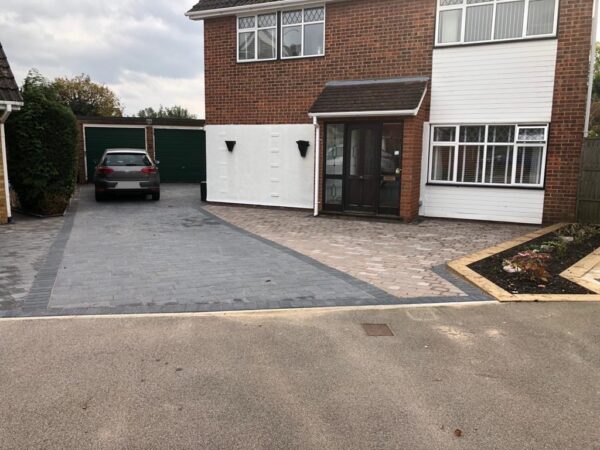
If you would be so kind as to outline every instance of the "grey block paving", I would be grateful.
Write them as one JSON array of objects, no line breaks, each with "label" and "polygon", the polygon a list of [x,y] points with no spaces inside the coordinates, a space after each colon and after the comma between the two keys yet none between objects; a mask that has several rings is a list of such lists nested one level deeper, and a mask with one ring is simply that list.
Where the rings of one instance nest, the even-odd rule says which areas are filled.
[{"label": "grey block paving", "polygon": [[[66,218],[36,223],[40,228],[31,227],[25,230],[14,226],[15,234],[21,241],[29,241],[31,234],[36,238],[25,249],[14,243],[4,253],[12,263],[0,266],[0,292],[10,291],[9,302],[0,303],[0,317],[16,316],[209,311],[222,311],[409,303],[438,302],[439,298],[399,299],[371,285],[317,262],[310,258],[224,222],[201,207],[198,185],[164,185],[160,203],[131,197],[100,203],[94,201],[92,188],[85,187],[81,189]],[[442,301],[469,301],[487,298],[477,291],[468,296],[444,297]],[[22,255],[28,260],[28,264],[13,264],[13,255]],[[10,233],[0,228],[0,239]]]},{"label": "grey block paving", "polygon": [[211,310],[228,310],[314,306],[324,301],[364,303],[382,293],[347,276],[335,273],[283,249],[234,228],[200,209],[197,186],[164,186],[163,199],[160,203],[135,199],[124,199],[96,204],[89,188],[82,189],[77,212],[49,303],[49,309],[89,308],[121,308],[129,306],[172,307],[176,305],[194,305]]},{"label": "grey block paving", "polygon": [[49,274],[44,271],[44,266],[50,250],[55,242],[64,224],[64,217],[56,218],[40,219],[25,216],[15,213],[13,224],[0,227],[0,311],[17,311],[22,310],[28,298],[35,302],[35,299],[46,298],[44,305],[48,303],[49,296],[56,274]]}]

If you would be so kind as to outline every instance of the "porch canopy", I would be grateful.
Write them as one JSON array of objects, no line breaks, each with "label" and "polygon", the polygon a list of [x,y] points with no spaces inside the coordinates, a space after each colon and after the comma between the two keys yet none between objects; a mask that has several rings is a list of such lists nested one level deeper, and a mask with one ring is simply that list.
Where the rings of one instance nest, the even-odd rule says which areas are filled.
[{"label": "porch canopy", "polygon": [[309,112],[309,116],[316,118],[369,117],[398,116],[416,116],[423,102],[427,89],[429,78],[425,77],[405,77],[392,79],[374,80],[333,81],[327,83],[324,89],[318,97]]}]

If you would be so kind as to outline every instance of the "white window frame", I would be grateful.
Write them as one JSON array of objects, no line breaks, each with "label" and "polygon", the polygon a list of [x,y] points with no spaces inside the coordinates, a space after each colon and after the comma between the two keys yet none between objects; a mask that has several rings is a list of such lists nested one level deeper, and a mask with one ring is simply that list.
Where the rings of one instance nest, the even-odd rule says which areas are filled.
[{"label": "white window frame", "polygon": [[[280,34],[279,38],[280,42],[280,49],[279,49],[282,61],[283,60],[324,57],[326,52],[326,14],[327,14],[325,5],[313,5],[309,7],[295,8],[291,8],[281,11],[280,18]],[[306,25],[312,25],[315,24],[323,24],[323,53],[318,55],[304,55],[305,47],[304,34]],[[283,45],[283,34],[285,28],[293,27],[297,27],[300,26],[301,28],[302,55],[298,56],[284,56]],[[296,11],[302,10],[302,23],[283,25],[283,14],[287,12]],[[316,9],[321,7],[323,10],[323,20],[321,21],[305,22],[305,10],[310,9]]]},{"label": "white window frame", "polygon": [[[428,158],[429,163],[427,183],[433,185],[450,185],[463,186],[512,188],[517,187],[527,189],[537,189],[544,188],[547,158],[547,150],[549,131],[549,123],[535,124],[495,123],[484,124],[479,123],[463,123],[459,124],[431,124],[430,141]],[[510,183],[486,183],[487,157],[488,148],[496,146],[512,146],[512,156],[510,160]],[[458,181],[458,175],[459,150],[460,146],[483,146],[483,164],[481,178],[483,182],[468,182]],[[517,183],[517,172],[518,148],[543,147],[539,183],[534,184],[526,183]],[[433,180],[433,151],[434,147],[452,147],[454,160],[453,165],[452,180]],[[466,142],[460,142],[460,128],[468,126],[485,126],[485,143],[477,142],[470,143]],[[508,126],[514,127],[515,131],[513,142],[489,142],[489,127]],[[518,141],[520,129],[544,128],[544,141]],[[455,128],[455,140],[451,142],[435,141],[435,128]]]},{"label": "white window frame", "polygon": [[[276,11],[269,11],[254,15],[248,14],[238,15],[236,18],[236,29],[237,33],[236,57],[238,63],[246,63],[270,61],[278,60],[277,59],[279,33],[277,33],[279,17]],[[272,58],[258,58],[258,32],[262,30],[275,30],[275,56]],[[255,37],[254,48],[254,59],[240,59],[240,33],[247,33],[253,32]],[[258,17],[265,15],[276,15],[276,22],[275,26],[267,27],[258,27]],[[240,26],[240,19],[254,17],[254,27],[241,29]]]},{"label": "white window frame", "polygon": [[[441,47],[499,42],[509,42],[513,41],[537,39],[556,37],[557,33],[560,0],[555,1],[554,21],[552,33],[529,36],[527,34],[527,30],[530,0],[525,0],[522,35],[518,37],[499,39],[495,39],[496,13],[498,4],[507,3],[511,3],[518,0],[483,0],[482,3],[467,5],[467,0],[462,0],[462,4],[441,6],[441,0],[436,0],[437,8],[435,34],[435,42],[437,47]],[[465,41],[466,27],[466,18],[467,8],[488,5],[489,5],[493,4],[491,39],[480,41]],[[456,10],[461,10],[461,26],[460,39],[455,42],[444,43],[440,42],[439,29],[441,21],[441,14],[443,11]]]}]

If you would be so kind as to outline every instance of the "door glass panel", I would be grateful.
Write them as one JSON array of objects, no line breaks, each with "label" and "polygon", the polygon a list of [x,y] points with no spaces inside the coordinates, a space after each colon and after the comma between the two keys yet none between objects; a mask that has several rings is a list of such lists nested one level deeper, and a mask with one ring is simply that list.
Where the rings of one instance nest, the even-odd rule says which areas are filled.
[{"label": "door glass panel", "polygon": [[325,185],[325,203],[333,205],[341,205],[342,201],[342,179],[327,179]]},{"label": "door glass panel", "polygon": [[343,124],[332,124],[327,125],[326,134],[326,175],[343,175],[344,150],[344,132],[345,128]]},{"label": "door glass panel", "polygon": [[378,174],[379,168],[379,161],[378,146],[381,144],[378,141],[378,135],[377,130],[368,127],[365,131],[365,144],[364,150],[365,166],[363,176],[374,176]]},{"label": "door glass panel", "polygon": [[381,151],[381,173],[380,192],[379,207],[395,209],[399,208],[400,200],[400,182],[403,140],[403,124],[383,124]]},{"label": "door glass panel", "polygon": [[364,131],[363,129],[354,129],[351,131],[350,148],[350,159],[349,176],[357,176],[361,175],[360,170],[360,161],[361,153],[360,148],[362,144],[363,139]]},{"label": "door glass panel", "polygon": [[383,127],[382,143],[381,162],[381,171],[382,175],[399,175],[399,171],[401,163],[403,138],[403,128],[402,124],[384,124]]}]

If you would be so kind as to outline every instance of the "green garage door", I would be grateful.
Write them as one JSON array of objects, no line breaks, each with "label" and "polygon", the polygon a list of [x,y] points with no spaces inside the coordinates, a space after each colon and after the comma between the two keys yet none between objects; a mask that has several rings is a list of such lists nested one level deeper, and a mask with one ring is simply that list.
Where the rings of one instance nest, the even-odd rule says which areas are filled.
[{"label": "green garage door", "polygon": [[205,133],[203,130],[181,129],[165,129],[155,128],[154,132],[156,157],[160,162],[159,166],[161,182],[199,183],[206,180],[206,160]]},{"label": "green garage door", "polygon": [[85,139],[88,181],[92,182],[93,180],[95,166],[106,149],[113,148],[145,149],[145,128],[131,128],[117,127],[113,128],[105,127],[85,127]]}]

